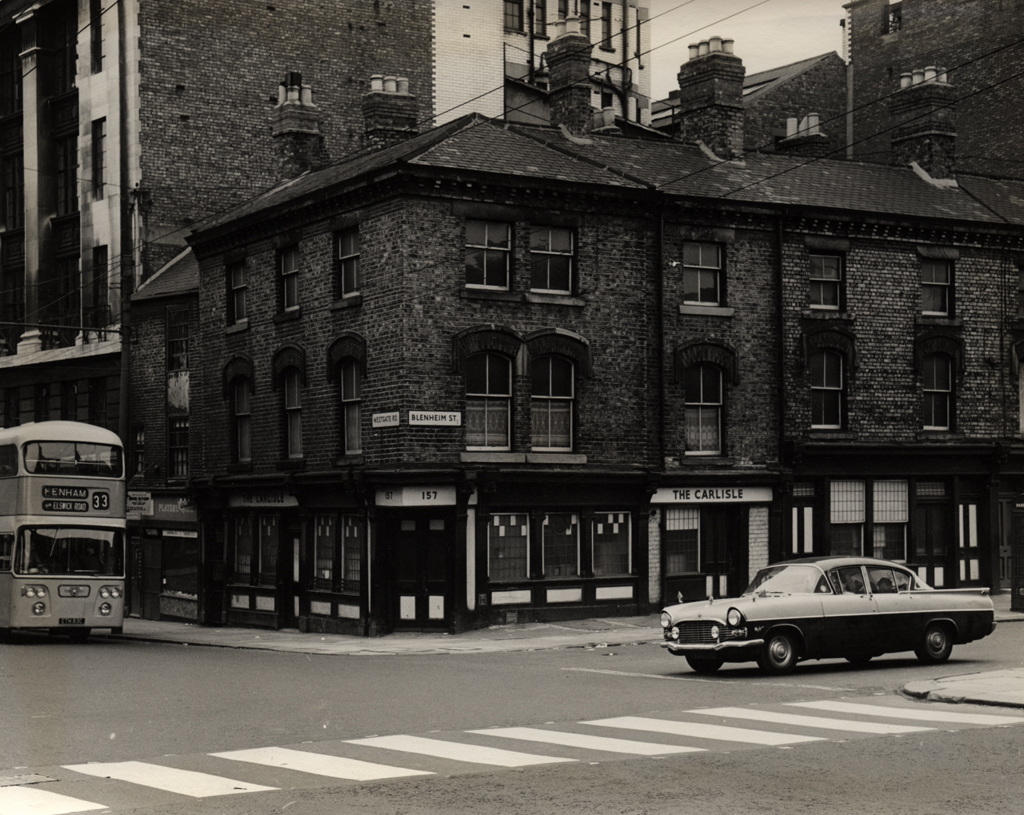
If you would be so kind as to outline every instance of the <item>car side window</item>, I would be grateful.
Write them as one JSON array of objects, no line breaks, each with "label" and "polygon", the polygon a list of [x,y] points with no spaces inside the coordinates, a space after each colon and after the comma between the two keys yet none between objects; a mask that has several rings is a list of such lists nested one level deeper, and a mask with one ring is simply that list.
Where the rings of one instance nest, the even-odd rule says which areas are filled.
[{"label": "car side window", "polygon": [[913,576],[909,573],[897,570],[893,573],[895,574],[896,590],[898,592],[905,592],[910,590],[913,586]]},{"label": "car side window", "polygon": [[842,587],[843,594],[866,594],[865,586],[859,565],[850,567],[843,567],[836,570],[839,576],[839,582]]},{"label": "car side window", "polygon": [[896,585],[893,570],[888,568],[873,567],[869,567],[867,571],[872,593],[896,593]]}]

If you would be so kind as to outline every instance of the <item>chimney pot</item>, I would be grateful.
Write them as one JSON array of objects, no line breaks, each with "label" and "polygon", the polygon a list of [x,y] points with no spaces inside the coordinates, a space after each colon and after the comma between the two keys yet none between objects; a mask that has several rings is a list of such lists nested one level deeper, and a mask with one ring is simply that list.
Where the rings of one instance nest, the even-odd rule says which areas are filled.
[{"label": "chimney pot", "polygon": [[807,119],[807,130],[809,134],[814,135],[819,134],[819,124],[820,118],[819,113],[813,112],[808,114]]},{"label": "chimney pot", "polygon": [[900,76],[900,88],[903,89],[910,87],[912,83],[912,72],[903,72]]},{"label": "chimney pot", "polygon": [[278,105],[281,105],[285,103],[287,96],[287,86],[283,83],[279,85],[278,101]]},{"label": "chimney pot", "polygon": [[935,66],[926,66],[924,70],[924,81],[931,82],[935,80],[937,73]]},{"label": "chimney pot", "polygon": [[937,81],[943,84],[948,84],[948,78],[946,69],[941,67],[937,69],[938,74],[937,77]]},{"label": "chimney pot", "polygon": [[918,85],[924,81],[924,71],[921,69],[915,69],[913,72],[913,80],[912,85]]},{"label": "chimney pot", "polygon": [[699,56],[706,56],[709,52],[709,45],[708,41],[701,41],[699,44]]},{"label": "chimney pot", "polygon": [[384,76],[384,91],[387,93],[395,93],[397,90],[397,81],[396,77],[392,76]]},{"label": "chimney pot", "polygon": [[409,94],[409,79],[406,77],[397,77],[397,92],[403,94]]},{"label": "chimney pot", "polygon": [[300,87],[293,85],[289,85],[287,89],[286,102],[298,102],[300,94]]},{"label": "chimney pot", "polygon": [[734,54],[734,40],[730,39],[722,40],[722,50],[726,53],[731,55]]},{"label": "chimney pot", "polygon": [[302,85],[300,93],[300,100],[303,105],[312,105],[312,93],[311,86],[307,85]]},{"label": "chimney pot", "polygon": [[689,52],[689,60],[697,59],[699,55],[699,44],[693,43],[688,46]]},{"label": "chimney pot", "polygon": [[384,79],[382,75],[371,75],[371,91],[378,92],[383,90],[383,83]]},{"label": "chimney pot", "polygon": [[719,36],[714,36],[709,39],[709,52],[718,52],[722,50],[722,38]]},{"label": "chimney pot", "polygon": [[565,34],[580,34],[581,32],[579,17],[574,14],[572,14],[565,19]]},{"label": "chimney pot", "polygon": [[799,121],[797,117],[789,117],[787,120],[787,138],[791,138],[797,135],[799,127]]}]

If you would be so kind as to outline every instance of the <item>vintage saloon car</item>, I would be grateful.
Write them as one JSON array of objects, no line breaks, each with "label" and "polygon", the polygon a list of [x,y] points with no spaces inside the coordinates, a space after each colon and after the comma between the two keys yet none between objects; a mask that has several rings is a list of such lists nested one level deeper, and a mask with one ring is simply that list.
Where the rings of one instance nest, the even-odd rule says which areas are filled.
[{"label": "vintage saloon car", "polygon": [[725,662],[756,661],[763,671],[777,675],[790,672],[801,659],[843,658],[860,665],[883,653],[913,650],[922,663],[937,664],[949,659],[952,646],[982,638],[995,630],[994,609],[987,588],[936,590],[923,583],[913,571],[897,563],[861,557],[819,557],[786,561],[761,569],[741,597],[684,603],[664,608],[661,619],[666,648],[674,655],[685,656],[693,671],[712,674]]}]

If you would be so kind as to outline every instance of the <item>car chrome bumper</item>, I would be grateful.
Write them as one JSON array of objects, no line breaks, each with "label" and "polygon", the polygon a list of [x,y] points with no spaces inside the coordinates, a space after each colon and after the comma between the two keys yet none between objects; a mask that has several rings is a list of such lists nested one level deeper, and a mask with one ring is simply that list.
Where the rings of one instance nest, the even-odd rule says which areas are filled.
[{"label": "car chrome bumper", "polygon": [[667,648],[673,655],[684,655],[688,654],[699,655],[706,655],[748,649],[756,649],[764,645],[764,639],[746,639],[748,640],[728,641],[710,644],[685,644],[669,641],[662,642],[660,647]]}]

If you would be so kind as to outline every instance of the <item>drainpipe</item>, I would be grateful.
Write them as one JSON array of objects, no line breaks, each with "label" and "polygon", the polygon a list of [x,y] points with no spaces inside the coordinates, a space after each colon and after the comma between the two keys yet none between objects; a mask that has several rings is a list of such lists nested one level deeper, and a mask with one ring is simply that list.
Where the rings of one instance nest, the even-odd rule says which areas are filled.
[{"label": "drainpipe", "polygon": [[627,87],[627,79],[629,68],[629,0],[622,0],[622,51],[621,74],[623,112],[623,120],[630,121],[629,89],[633,86],[630,82]]},{"label": "drainpipe", "polygon": [[779,402],[778,413],[779,421],[778,434],[779,456],[780,465],[783,465],[784,453],[786,407],[786,397],[784,363],[785,356],[784,345],[784,327],[785,323],[783,310],[784,300],[783,292],[784,274],[784,215],[780,213],[776,219],[776,309],[778,322],[777,335],[777,366],[779,381]]},{"label": "drainpipe", "polygon": [[531,85],[535,83],[535,28],[535,9],[533,0],[530,0],[528,8],[529,31],[528,35],[529,41],[529,57],[528,80]]},{"label": "drainpipe", "polygon": [[659,368],[658,385],[658,448],[659,452],[658,471],[665,470],[666,447],[665,442],[666,433],[665,424],[666,417],[665,388],[666,339],[664,307],[664,240],[665,226],[664,205],[659,205],[658,212],[656,243],[655,271],[656,289],[655,294],[658,325],[658,364]]}]

